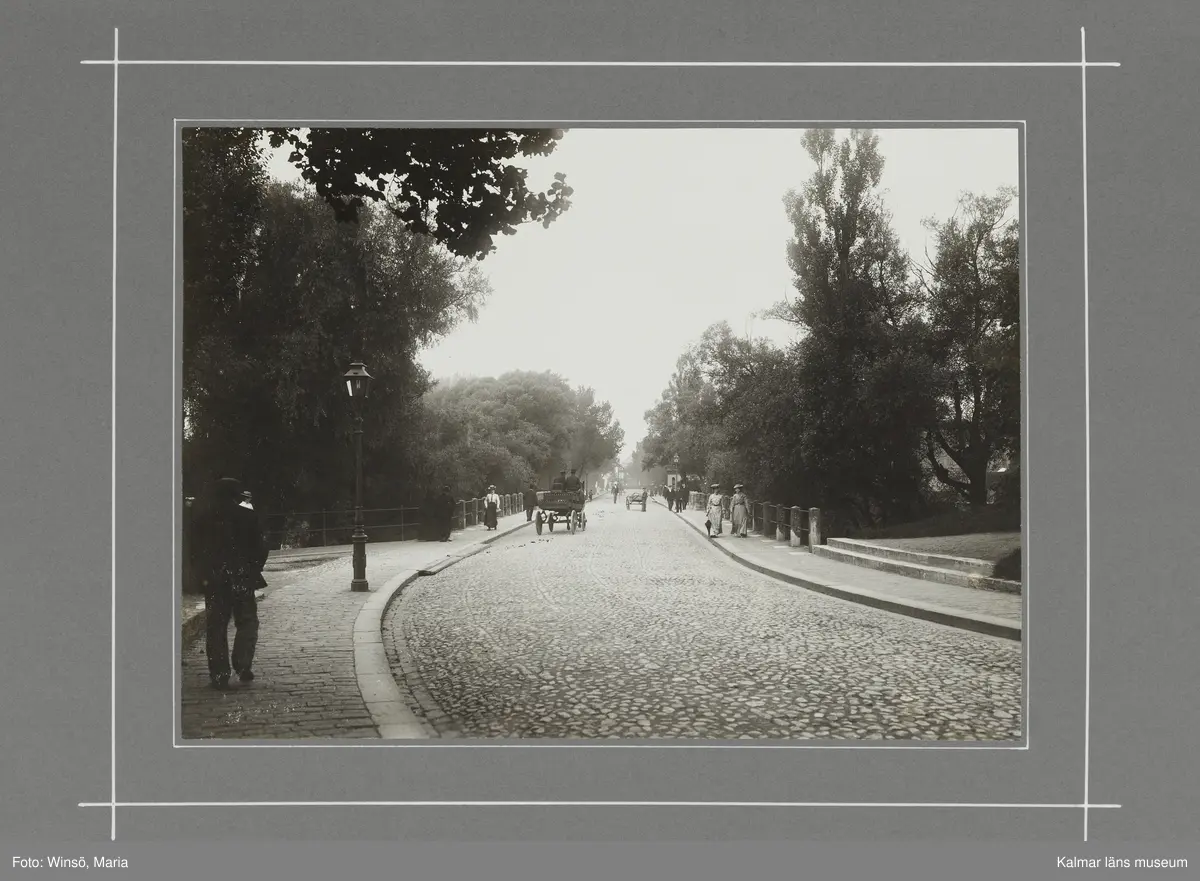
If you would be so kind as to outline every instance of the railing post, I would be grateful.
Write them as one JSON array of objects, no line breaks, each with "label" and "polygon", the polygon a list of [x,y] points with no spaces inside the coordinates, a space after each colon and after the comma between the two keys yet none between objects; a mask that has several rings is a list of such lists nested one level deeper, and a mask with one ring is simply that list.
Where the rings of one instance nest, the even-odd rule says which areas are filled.
[{"label": "railing post", "polygon": [[803,512],[801,508],[797,506],[792,506],[790,513],[791,525],[789,543],[791,547],[800,547],[804,545],[803,528]]},{"label": "railing post", "polygon": [[777,541],[782,542],[789,542],[792,525],[790,514],[792,509],[781,505],[777,508],[778,514],[776,537]]},{"label": "railing post", "polygon": [[322,547],[328,547],[327,536],[327,530],[326,513],[323,509],[322,513]]},{"label": "railing post", "polygon": [[466,500],[459,500],[459,519],[461,524],[460,529],[466,529]]},{"label": "railing post", "polygon": [[814,549],[822,544],[822,527],[820,509],[815,507],[809,509],[809,548]]}]

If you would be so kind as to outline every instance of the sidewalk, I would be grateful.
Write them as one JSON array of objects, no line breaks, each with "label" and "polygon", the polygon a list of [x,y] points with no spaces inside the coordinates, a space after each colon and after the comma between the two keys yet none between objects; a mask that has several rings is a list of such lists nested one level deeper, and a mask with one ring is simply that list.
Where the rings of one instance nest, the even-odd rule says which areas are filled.
[{"label": "sidewalk", "polygon": [[[1020,640],[1022,631],[1022,596],[934,583],[830,560],[774,540],[750,533],[746,538],[731,537],[727,520],[723,534],[710,541],[714,547],[751,569],[827,595],[893,612],[987,634]],[[706,536],[704,511],[687,510],[676,515],[701,535]]]},{"label": "sidewalk", "polygon": [[[381,699],[372,689],[372,672],[364,668],[363,635],[355,632],[360,620],[370,620],[372,607],[381,610],[389,596],[420,575],[482,550],[487,544],[528,524],[522,512],[500,518],[498,530],[489,533],[482,525],[454,532],[452,542],[393,542],[367,545],[367,575],[371,591],[351,592],[350,547],[320,549],[322,553],[296,555],[288,566],[287,555],[272,555],[264,572],[268,585],[259,606],[260,632],[254,666],[255,681],[245,684],[234,682],[226,693],[209,689],[201,614],[199,626],[184,623],[199,634],[182,645],[181,739],[380,738],[379,709],[366,703]],[[185,596],[183,608],[185,616],[194,602]]]}]

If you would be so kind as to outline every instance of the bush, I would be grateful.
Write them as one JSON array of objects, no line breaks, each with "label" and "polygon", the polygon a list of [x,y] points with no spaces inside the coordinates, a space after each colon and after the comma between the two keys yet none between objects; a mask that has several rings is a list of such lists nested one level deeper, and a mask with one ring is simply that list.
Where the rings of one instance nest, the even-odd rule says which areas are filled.
[{"label": "bush", "polygon": [[1021,550],[1017,549],[1004,557],[995,564],[994,573],[994,577],[1017,581],[1021,581]]}]

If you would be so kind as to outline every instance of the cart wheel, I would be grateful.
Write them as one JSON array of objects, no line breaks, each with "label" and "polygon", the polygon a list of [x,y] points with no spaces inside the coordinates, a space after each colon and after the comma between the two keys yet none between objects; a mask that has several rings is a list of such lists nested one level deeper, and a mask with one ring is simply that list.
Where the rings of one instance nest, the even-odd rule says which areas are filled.
[{"label": "cart wheel", "polygon": [[574,534],[576,529],[576,519],[574,514],[570,514],[567,518],[567,528],[569,534]]}]

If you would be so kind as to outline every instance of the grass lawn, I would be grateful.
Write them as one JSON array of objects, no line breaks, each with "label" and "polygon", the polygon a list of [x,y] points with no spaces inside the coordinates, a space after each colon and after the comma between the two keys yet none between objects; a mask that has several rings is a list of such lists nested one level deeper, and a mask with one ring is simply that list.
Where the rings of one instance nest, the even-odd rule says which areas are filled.
[{"label": "grass lawn", "polygon": [[994,563],[996,577],[1020,581],[1021,555],[1020,510],[1011,508],[989,507],[974,511],[953,511],[920,521],[862,530],[848,537],[899,548],[978,559]]}]

